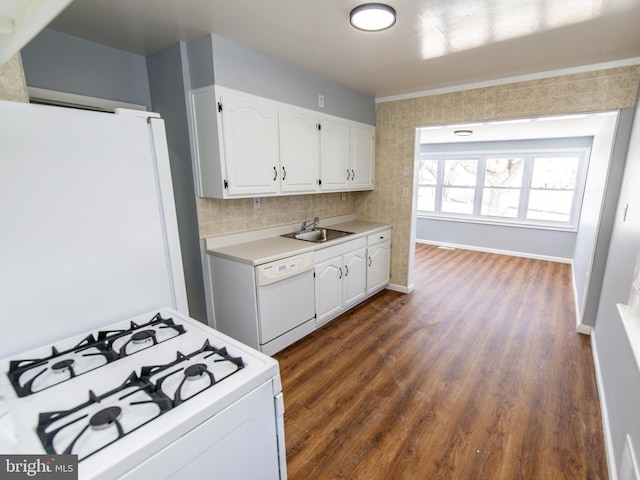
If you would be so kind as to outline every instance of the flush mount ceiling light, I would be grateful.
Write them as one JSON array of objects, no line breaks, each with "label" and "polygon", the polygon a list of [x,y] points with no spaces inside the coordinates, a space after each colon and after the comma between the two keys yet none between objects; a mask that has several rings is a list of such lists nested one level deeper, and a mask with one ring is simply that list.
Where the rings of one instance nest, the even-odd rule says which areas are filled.
[{"label": "flush mount ceiling light", "polygon": [[350,19],[351,25],[360,30],[367,31],[379,31],[387,29],[394,25],[396,20],[396,13],[395,9],[385,4],[375,3],[369,3],[355,7],[350,14]]},{"label": "flush mount ceiling light", "polygon": [[473,134],[473,131],[471,130],[455,130],[454,133],[455,135],[462,136],[469,136]]}]

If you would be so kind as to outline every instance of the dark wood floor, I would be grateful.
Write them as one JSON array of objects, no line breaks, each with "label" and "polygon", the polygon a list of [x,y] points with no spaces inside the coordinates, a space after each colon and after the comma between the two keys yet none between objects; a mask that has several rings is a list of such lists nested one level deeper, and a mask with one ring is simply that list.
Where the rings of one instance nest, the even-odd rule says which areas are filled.
[{"label": "dark wood floor", "polygon": [[607,479],[607,471],[602,428],[589,338],[576,333],[570,265],[462,250],[446,250],[418,244],[416,255],[415,291],[408,295],[386,290],[275,356],[280,362],[286,411],[284,416],[289,480],[323,479]]}]

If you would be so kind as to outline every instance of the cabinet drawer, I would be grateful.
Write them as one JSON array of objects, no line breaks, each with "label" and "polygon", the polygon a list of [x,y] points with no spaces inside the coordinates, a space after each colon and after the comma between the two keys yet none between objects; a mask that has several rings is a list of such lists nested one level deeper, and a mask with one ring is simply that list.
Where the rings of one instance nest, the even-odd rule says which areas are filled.
[{"label": "cabinet drawer", "polygon": [[367,247],[381,242],[390,241],[391,239],[391,229],[384,231],[369,235],[368,234],[367,241]]},{"label": "cabinet drawer", "polygon": [[340,256],[366,246],[364,237],[357,239],[317,250],[314,252],[315,264],[334,257]]}]

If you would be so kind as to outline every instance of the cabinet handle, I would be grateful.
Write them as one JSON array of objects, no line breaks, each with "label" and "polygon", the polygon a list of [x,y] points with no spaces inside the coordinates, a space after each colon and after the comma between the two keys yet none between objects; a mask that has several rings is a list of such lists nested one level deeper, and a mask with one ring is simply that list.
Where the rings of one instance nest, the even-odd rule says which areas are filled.
[{"label": "cabinet handle", "polygon": [[286,171],[284,166],[282,167],[283,173],[282,180],[284,181],[286,178]]},{"label": "cabinet handle", "polygon": [[349,266],[345,265],[345,277],[348,276],[348,267]]},{"label": "cabinet handle", "polygon": [[347,171],[347,178],[345,179],[349,180],[350,178],[350,173],[349,169],[345,170]]},{"label": "cabinet handle", "polygon": [[342,268],[339,268],[340,274],[339,279],[342,279],[343,275],[343,273]]},{"label": "cabinet handle", "polygon": [[369,262],[368,266],[371,266],[372,264],[372,259],[369,255]]},{"label": "cabinet handle", "polygon": [[355,173],[353,169],[351,171],[351,180],[355,180]]},{"label": "cabinet handle", "polygon": [[274,179],[272,180],[276,181],[277,177],[277,170],[275,166],[273,167],[274,171]]}]

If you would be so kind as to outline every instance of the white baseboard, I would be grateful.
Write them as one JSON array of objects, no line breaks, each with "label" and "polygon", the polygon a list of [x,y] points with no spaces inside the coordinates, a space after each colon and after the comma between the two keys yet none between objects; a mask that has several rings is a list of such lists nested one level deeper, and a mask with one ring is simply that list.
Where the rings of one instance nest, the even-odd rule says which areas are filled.
[{"label": "white baseboard", "polygon": [[610,479],[617,479],[617,468],[615,462],[615,453],[613,449],[613,444],[607,406],[604,386],[599,365],[598,354],[596,342],[596,335],[591,335],[591,346],[595,372],[597,389],[600,403],[601,413],[601,417],[603,425],[606,457],[608,466],[609,476]]},{"label": "white baseboard", "polygon": [[527,258],[570,264],[572,260],[569,258],[557,257],[520,252],[496,249],[466,245],[431,241],[416,239],[416,243],[432,245],[455,249],[457,248],[466,250],[477,251],[488,253],[492,253]]},{"label": "white baseboard", "polygon": [[403,293],[407,294],[414,290],[414,284],[408,285],[410,286],[405,286],[394,284],[391,284],[387,285],[386,289]]}]

